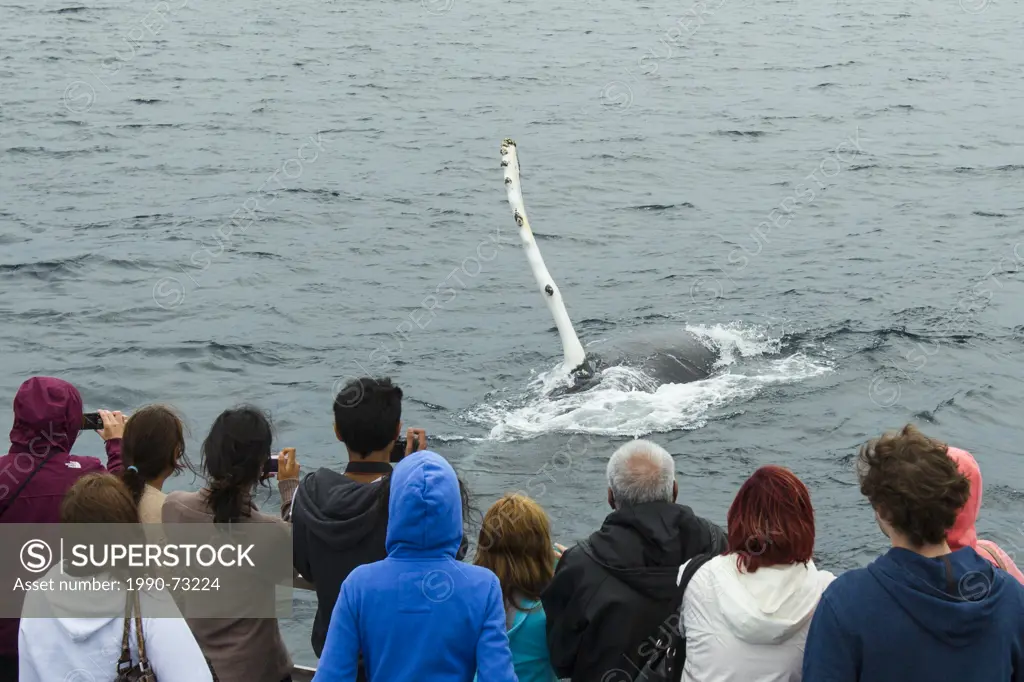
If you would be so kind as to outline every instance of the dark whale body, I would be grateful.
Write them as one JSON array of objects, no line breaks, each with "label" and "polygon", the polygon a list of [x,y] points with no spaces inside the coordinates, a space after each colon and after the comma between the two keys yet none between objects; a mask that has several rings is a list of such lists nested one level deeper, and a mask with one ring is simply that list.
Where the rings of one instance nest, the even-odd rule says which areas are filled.
[{"label": "dark whale body", "polygon": [[572,372],[573,384],[569,391],[577,392],[589,389],[599,382],[601,369],[612,366],[628,366],[640,369],[659,384],[689,383],[706,379],[714,372],[720,353],[693,334],[684,330],[653,333],[634,333],[622,338],[593,344],[585,363]]}]

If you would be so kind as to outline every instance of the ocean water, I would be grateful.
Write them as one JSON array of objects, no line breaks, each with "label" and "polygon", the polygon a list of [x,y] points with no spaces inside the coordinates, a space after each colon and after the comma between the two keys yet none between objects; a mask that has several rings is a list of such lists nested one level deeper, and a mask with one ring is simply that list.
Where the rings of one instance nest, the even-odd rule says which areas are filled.
[{"label": "ocean water", "polygon": [[[633,436],[650,435],[676,455],[681,500],[721,524],[738,485],[760,464],[789,466],[809,485],[818,516],[817,563],[836,572],[864,564],[886,547],[852,472],[855,453],[864,440],[910,422],[977,455],[987,482],[980,529],[1013,553],[1024,546],[1020,431],[1024,338],[1024,179],[1023,5],[1019,0],[837,1],[730,0],[544,3],[536,0],[398,0],[387,2],[0,0],[0,396],[8,400],[30,374],[60,375],[79,386],[89,408],[127,409],[159,400],[179,407],[189,420],[191,457],[217,412],[239,402],[254,402],[273,413],[280,445],[297,447],[304,470],[345,463],[331,428],[332,390],[353,375],[390,375],[406,390],[405,424],[426,427],[433,446],[465,475],[482,510],[505,490],[525,490],[545,506],[563,544],[587,535],[606,515],[604,465],[612,450]],[[518,142],[526,203],[539,244],[585,344],[593,350],[622,335],[689,329],[723,348],[719,372],[705,383],[657,386],[629,369],[612,369],[596,391],[553,399],[545,390],[562,351],[519,244],[498,166],[504,136]],[[312,662],[307,630],[315,604],[301,594],[286,629],[298,661]],[[84,433],[77,451],[101,455],[100,439]]]}]

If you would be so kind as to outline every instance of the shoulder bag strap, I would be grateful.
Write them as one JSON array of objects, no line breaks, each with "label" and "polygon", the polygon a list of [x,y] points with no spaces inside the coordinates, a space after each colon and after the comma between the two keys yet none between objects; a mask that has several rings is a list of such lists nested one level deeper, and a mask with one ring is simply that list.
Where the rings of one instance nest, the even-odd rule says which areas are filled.
[{"label": "shoulder bag strap", "polygon": [[1004,562],[1000,556],[986,545],[978,545],[988,554],[992,557],[995,562],[996,566],[1003,570],[1007,570]]},{"label": "shoulder bag strap", "polygon": [[129,640],[132,610],[132,597],[130,592],[126,597],[123,632],[122,637],[121,654],[117,666],[118,678],[132,668],[132,659]]},{"label": "shoulder bag strap", "polygon": [[141,607],[137,590],[133,591],[135,615],[134,620],[139,653],[139,666],[141,671],[145,672],[149,670],[150,666],[146,652],[145,643],[141,614]]},{"label": "shoulder bag strap", "polygon": [[41,461],[24,480],[7,500],[5,505],[0,512],[0,516],[6,513],[15,500],[22,492],[27,485],[53,455],[57,453],[52,450],[46,454]]}]

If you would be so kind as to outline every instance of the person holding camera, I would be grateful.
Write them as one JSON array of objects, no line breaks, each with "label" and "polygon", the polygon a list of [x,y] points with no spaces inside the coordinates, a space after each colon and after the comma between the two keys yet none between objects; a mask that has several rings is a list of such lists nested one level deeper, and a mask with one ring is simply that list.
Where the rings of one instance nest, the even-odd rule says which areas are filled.
[{"label": "person holding camera", "polygon": [[[90,473],[117,472],[121,471],[121,444],[126,418],[121,412],[102,411],[87,420],[83,410],[83,400],[78,390],[69,382],[53,377],[32,377],[21,385],[13,401],[14,423],[10,433],[11,446],[7,455],[0,458],[0,523],[59,523],[62,498],[78,479]],[[19,618],[0,619],[0,682],[18,681],[18,638]],[[98,458],[72,455],[71,451],[80,432],[86,428],[95,429],[105,442],[107,457],[106,467]]]},{"label": "person holding camera", "polygon": [[136,410],[126,424],[124,431],[122,455],[125,468],[122,474],[122,480],[129,489],[138,508],[138,521],[144,524],[162,524],[162,508],[167,496],[162,490],[166,479],[187,469],[194,471],[186,453],[185,429],[182,419],[171,407],[163,405],[148,405]]},{"label": "person holding camera", "polygon": [[[286,520],[301,471],[295,448],[283,448],[275,459],[272,452],[273,428],[267,415],[255,406],[244,405],[224,411],[217,417],[202,445],[202,467],[207,484],[197,492],[175,491],[168,494],[162,508],[163,527],[174,544],[172,524],[273,524],[286,547],[290,528]],[[180,591],[179,596],[185,618],[220,682],[291,682],[292,659],[282,637],[277,618],[244,615],[273,610],[275,586],[292,581],[291,570],[287,575],[258,575],[263,587],[255,591],[250,580],[225,582],[217,588],[217,612],[225,611],[225,603],[230,603],[238,617],[226,618],[210,615],[210,595],[202,591]],[[254,502],[255,491],[273,475],[275,465],[278,487],[282,501],[280,518],[259,511]],[[265,542],[255,550],[256,558],[249,561],[258,567],[268,564],[258,553],[274,550]]]},{"label": "person holding camera", "polygon": [[299,487],[292,509],[294,567],[301,576],[315,585],[318,602],[311,638],[312,647],[317,657],[321,657],[331,616],[343,581],[358,566],[384,559],[387,555],[385,544],[388,520],[388,503],[392,462],[401,460],[404,455],[426,449],[426,435],[422,429],[409,429],[403,448],[400,439],[401,429],[402,390],[388,379],[363,378],[350,381],[336,396],[333,405],[335,435],[348,451],[348,463],[343,473],[324,467],[306,476]]}]

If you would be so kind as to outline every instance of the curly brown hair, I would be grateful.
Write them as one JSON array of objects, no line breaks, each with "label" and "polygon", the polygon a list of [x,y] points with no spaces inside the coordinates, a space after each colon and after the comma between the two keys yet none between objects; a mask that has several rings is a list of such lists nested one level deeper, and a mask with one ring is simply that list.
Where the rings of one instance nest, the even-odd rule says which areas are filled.
[{"label": "curly brown hair", "polygon": [[899,432],[889,432],[862,447],[857,461],[861,493],[866,496],[879,516],[916,546],[941,543],[969,498],[970,488],[968,479],[960,473],[955,463],[947,454],[947,445],[926,435],[909,423]]}]

